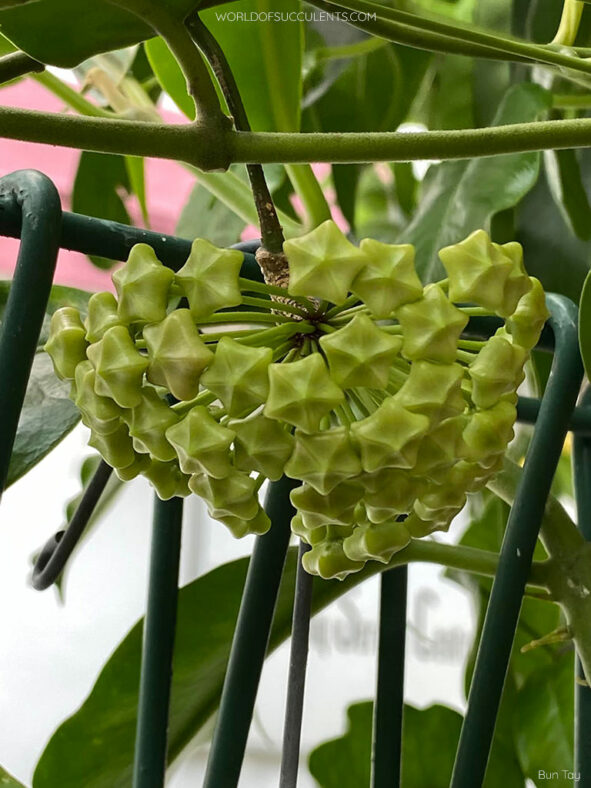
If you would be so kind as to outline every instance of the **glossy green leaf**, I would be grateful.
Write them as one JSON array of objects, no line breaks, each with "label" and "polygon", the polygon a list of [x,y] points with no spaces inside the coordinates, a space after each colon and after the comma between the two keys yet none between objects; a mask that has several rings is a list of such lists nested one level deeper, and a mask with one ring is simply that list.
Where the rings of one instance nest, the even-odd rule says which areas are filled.
[{"label": "glossy green leaf", "polygon": [[538,277],[547,291],[560,293],[578,302],[583,284],[591,264],[591,242],[583,242],[574,236],[565,222],[549,192],[544,173],[541,173],[538,183],[517,208],[516,227],[516,239],[523,245],[525,263],[529,274]]},{"label": "glossy green leaf", "polygon": [[[539,154],[534,152],[482,158],[469,161],[445,162],[430,169],[425,179],[419,208],[412,222],[400,240],[416,245],[417,269],[424,281],[434,281],[445,275],[437,256],[438,250],[447,245],[458,242],[474,230],[487,227],[492,215],[516,204],[535,184],[539,171]],[[537,85],[525,83],[513,87],[506,95],[497,113],[495,126],[535,120],[549,108],[550,94]]]},{"label": "glossy green leaf", "polygon": [[562,150],[560,151],[545,151],[544,156],[545,170],[550,191],[564,219],[576,236],[586,242],[591,239],[591,206],[583,182],[579,158],[575,150]]},{"label": "glossy green leaf", "polygon": [[8,473],[7,487],[23,476],[46,455],[70,432],[80,419],[80,415],[74,403],[69,399],[70,382],[57,380],[51,360],[46,353],[36,353],[19,422]]},{"label": "glossy green leaf", "polygon": [[245,226],[245,222],[233,212],[222,202],[210,193],[201,184],[197,184],[191,192],[179,218],[175,231],[178,236],[192,240],[198,237],[206,238],[215,245],[222,247],[229,246],[236,243],[240,240],[240,235]]},{"label": "glossy green leaf", "polygon": [[[35,788],[128,788],[131,779],[140,663],[142,628],[141,621],[131,630],[104,667],[90,695],[77,712],[63,723],[51,739],[37,766],[33,784]],[[216,568],[180,590],[174,660],[169,735],[169,757],[173,761],[217,709],[248,562],[246,558]],[[270,652],[290,635],[297,551],[291,548],[283,577],[270,642]],[[314,579],[313,611],[317,612],[356,585],[367,575],[359,574],[340,582]]]},{"label": "glossy green leaf", "polygon": [[149,63],[161,86],[174,102],[180,111],[191,120],[195,120],[195,104],[187,90],[186,81],[181,69],[166,43],[161,37],[155,37],[145,43],[145,50]]},{"label": "glossy green leaf", "polygon": [[[441,705],[434,705],[421,710],[405,703],[404,711],[401,788],[448,788],[452,771],[462,719],[459,713]],[[351,705],[347,710],[348,728],[343,736],[320,745],[309,755],[309,767],[320,788],[357,788],[370,785],[370,773],[373,703],[369,701]],[[524,788],[523,777],[513,769],[511,763],[503,759],[506,753],[495,741],[484,788]]]},{"label": "glossy green leaf", "polygon": [[[490,125],[493,121],[495,112],[511,82],[511,63],[481,59],[474,59],[473,71],[474,113],[475,125],[480,126]],[[503,35],[511,34],[513,18],[516,12],[516,3],[512,0],[479,0],[474,9],[474,22],[478,27],[485,28]]]},{"label": "glossy green leaf", "polygon": [[0,788],[24,788],[24,785],[13,777],[0,766]]},{"label": "glossy green leaf", "polygon": [[[85,151],[81,154],[72,192],[72,210],[77,213],[128,224],[130,219],[121,195],[122,191],[129,193],[131,187],[125,157],[112,154],[104,154]],[[97,256],[90,256],[91,261],[98,267],[108,269],[114,265],[114,261]]]},{"label": "glossy green leaf", "polygon": [[578,330],[580,350],[587,378],[591,380],[591,272],[589,272],[585,280],[582,290],[579,305],[579,313]]},{"label": "glossy green leaf", "polygon": [[514,727],[517,750],[524,772],[538,787],[547,784],[547,778],[540,779],[541,774],[554,774],[550,784],[564,788],[573,786],[573,769],[574,669],[573,651],[563,654],[558,663],[543,667],[531,674],[517,695],[514,710]]},{"label": "glossy green leaf", "polygon": [[[35,357],[15,441],[8,475],[7,486],[23,476],[68,434],[79,420],[79,412],[69,398],[70,383],[56,379],[51,361],[45,353],[38,352]],[[47,340],[51,315],[59,308],[66,306],[77,307],[84,315],[88,299],[91,294],[77,289],[54,285],[51,290],[45,317],[38,342],[39,352]],[[0,325],[10,289],[11,281],[0,281]]]},{"label": "glossy green leaf", "polygon": [[235,18],[237,10],[246,15],[284,14],[300,11],[299,0],[241,0],[240,5],[208,10],[201,14],[202,19],[225,53],[235,78],[251,127],[255,131],[294,131],[300,128],[301,64],[303,40],[302,22],[260,18],[256,21],[240,21]]}]

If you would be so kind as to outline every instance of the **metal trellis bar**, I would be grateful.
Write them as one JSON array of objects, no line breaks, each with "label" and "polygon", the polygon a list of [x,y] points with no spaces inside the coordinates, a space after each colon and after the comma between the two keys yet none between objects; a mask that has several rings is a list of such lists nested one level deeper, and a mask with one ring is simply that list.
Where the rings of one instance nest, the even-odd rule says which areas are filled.
[{"label": "metal trellis bar", "polygon": [[147,607],[145,617],[135,751],[134,755],[133,788],[159,788],[164,785],[166,763],[168,719],[177,607],[179,566],[183,510],[183,499],[179,498],[163,501],[155,497]]},{"label": "metal trellis bar", "polygon": [[381,573],[377,684],[373,723],[372,788],[394,788],[400,784],[402,753],[402,732],[404,697],[404,680],[407,592],[407,566],[402,566]]},{"label": "metal trellis bar", "polygon": [[481,637],[451,783],[452,788],[472,788],[483,784],[495,725],[526,583],[547,499],[583,377],[583,369],[578,346],[577,323],[577,308],[568,299],[549,294],[546,299],[552,316],[550,322],[555,338],[555,353],[551,372],[525,462],[523,475],[509,517]]},{"label": "metal trellis bar", "polygon": [[238,784],[260,678],[265,657],[279,588],[290,537],[290,520],[295,513],[289,499],[289,493],[296,483],[284,477],[270,485],[265,508],[272,524],[268,533],[257,538],[250,561],[234,636],[203,788],[235,788]]},{"label": "metal trellis bar", "polygon": [[[591,688],[583,685],[584,675],[579,661],[577,658],[575,672],[576,680],[575,687],[575,749],[574,770],[579,776],[577,783],[582,788],[589,788],[591,784],[591,722]],[[586,541],[591,541],[591,438],[585,435],[576,434],[574,439],[573,454],[574,480],[578,522],[581,533]],[[587,388],[582,398],[582,407],[591,406],[591,388]]]},{"label": "metal trellis bar", "polygon": [[279,788],[296,788],[299,762],[308,651],[313,578],[302,567],[302,557],[312,548],[300,540],[298,551],[294,599],[294,606],[289,670],[287,684],[287,698],[285,714]]}]

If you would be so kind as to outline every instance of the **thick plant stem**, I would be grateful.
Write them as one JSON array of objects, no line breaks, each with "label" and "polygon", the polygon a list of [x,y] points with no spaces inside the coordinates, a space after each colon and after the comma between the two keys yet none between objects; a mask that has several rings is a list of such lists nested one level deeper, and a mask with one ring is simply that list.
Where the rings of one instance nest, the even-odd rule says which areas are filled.
[{"label": "thick plant stem", "polygon": [[[187,18],[186,25],[192,39],[204,53],[217,79],[229,109],[233,117],[236,129],[240,131],[250,131],[250,124],[232,71],[223,51],[214,37],[200,19],[196,12]],[[284,240],[283,233],[261,164],[251,163],[246,166],[260,223],[262,247],[272,254],[281,254]]]},{"label": "thick plant stem", "polygon": [[30,57],[23,52],[14,52],[0,58],[0,85],[7,82],[33,72],[42,72],[45,68],[44,64]]},{"label": "thick plant stem", "polygon": [[224,170],[232,163],[301,163],[305,162],[364,163],[384,161],[411,161],[425,159],[464,159],[541,150],[591,147],[591,119],[555,120],[516,124],[478,129],[433,131],[412,133],[389,132],[367,133],[254,133],[201,127],[194,124],[170,125],[148,122],[82,117],[2,107],[0,111],[0,137],[93,151],[153,157],[186,162],[204,170]]},{"label": "thick plant stem", "polygon": [[186,79],[188,92],[193,98],[196,109],[196,123],[202,126],[227,128],[231,122],[223,113],[214,86],[202,57],[192,40],[184,24],[176,20],[158,0],[107,0],[113,4],[120,6],[141,19],[165,40],[180,66]]}]

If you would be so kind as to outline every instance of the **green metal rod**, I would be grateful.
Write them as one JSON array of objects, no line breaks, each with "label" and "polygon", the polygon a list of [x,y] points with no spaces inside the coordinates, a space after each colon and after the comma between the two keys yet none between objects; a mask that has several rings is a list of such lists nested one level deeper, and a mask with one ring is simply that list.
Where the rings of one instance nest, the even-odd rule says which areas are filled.
[{"label": "green metal rod", "polygon": [[574,304],[564,297],[548,295],[547,301],[552,317],[550,323],[555,335],[555,353],[552,369],[524,467],[522,479],[509,517],[496,574],[486,615],[469,695],[467,712],[463,724],[450,788],[476,788],[483,784],[498,711],[527,579],[546,502],[583,375],[577,336],[577,310]]},{"label": "green metal rod", "polygon": [[407,566],[402,566],[382,573],[381,578],[377,689],[373,723],[373,746],[371,784],[372,788],[395,788],[400,785],[402,749],[402,732],[404,697],[404,678],[407,588]]},{"label": "green metal rod", "polygon": [[266,652],[278,593],[290,537],[290,521],[295,512],[289,500],[289,493],[297,483],[285,477],[271,485],[265,507],[272,523],[270,531],[257,539],[250,561],[221,698],[220,707],[207,767],[203,788],[237,788],[259,683]]},{"label": "green metal rod", "polygon": [[296,788],[298,774],[307,662],[308,654],[313,578],[302,566],[302,557],[312,548],[301,540],[298,550],[298,561],[296,575],[289,672],[287,684],[287,695],[279,788]]},{"label": "green metal rod", "polygon": [[[582,435],[591,435],[591,406],[577,406],[573,411],[569,423],[569,430]],[[541,401],[538,399],[526,397],[519,397],[517,405],[517,420],[523,423],[535,424],[540,411]]]},{"label": "green metal rod", "polygon": [[61,207],[58,193],[52,182],[38,171],[17,171],[0,180],[0,214],[10,211],[18,218],[21,239],[16,268],[5,311],[0,340],[0,410],[3,422],[0,443],[0,497],[6,484],[11,456],[21,410],[51,287],[58,253],[61,221]]},{"label": "green metal rod", "polygon": [[165,502],[155,498],[147,610],[145,620],[133,777],[133,788],[160,788],[164,785],[167,756],[167,732],[176,620],[183,506],[183,499],[177,497]]},{"label": "green metal rod", "polygon": [[[591,688],[575,682],[575,746],[574,771],[581,775],[577,785],[583,788],[591,788]],[[577,516],[579,528],[585,540],[591,541],[591,438],[580,435],[575,435],[573,451],[574,483],[577,508]],[[587,388],[582,399],[583,406],[591,406],[591,388]],[[578,678],[583,680],[584,676],[580,662],[577,657],[575,671]]]}]

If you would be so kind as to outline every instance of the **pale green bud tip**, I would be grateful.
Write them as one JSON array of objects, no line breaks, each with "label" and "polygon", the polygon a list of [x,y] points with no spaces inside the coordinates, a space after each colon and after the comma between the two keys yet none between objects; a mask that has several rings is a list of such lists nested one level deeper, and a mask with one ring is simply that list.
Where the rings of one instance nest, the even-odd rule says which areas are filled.
[{"label": "pale green bud tip", "polygon": [[197,320],[205,317],[220,309],[241,305],[242,297],[239,286],[239,276],[244,257],[242,252],[236,250],[220,249],[204,239],[196,239],[192,245],[190,256],[183,267],[176,274],[176,279],[188,300],[192,317]]},{"label": "pale green bud tip", "polygon": [[352,281],[366,263],[366,258],[363,252],[351,243],[332,220],[327,220],[308,234],[285,242],[283,248],[288,261],[289,271],[289,283],[288,292],[293,295],[313,296],[338,304],[343,302],[351,288]]}]

